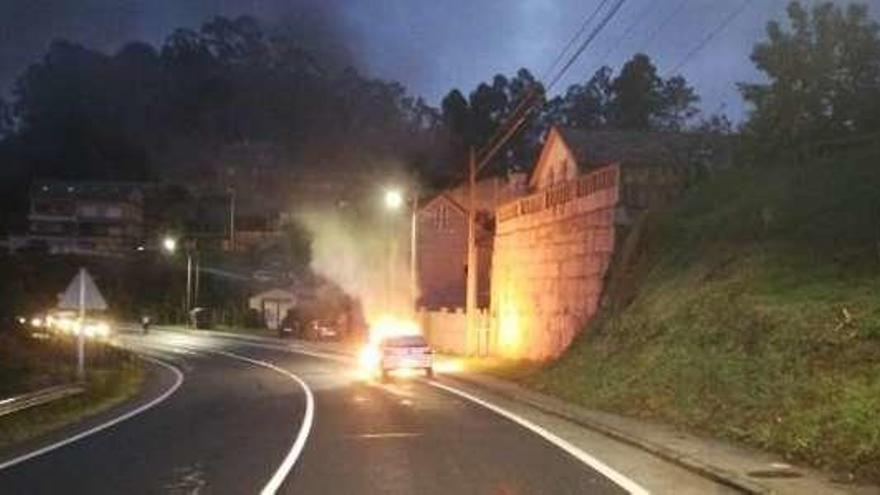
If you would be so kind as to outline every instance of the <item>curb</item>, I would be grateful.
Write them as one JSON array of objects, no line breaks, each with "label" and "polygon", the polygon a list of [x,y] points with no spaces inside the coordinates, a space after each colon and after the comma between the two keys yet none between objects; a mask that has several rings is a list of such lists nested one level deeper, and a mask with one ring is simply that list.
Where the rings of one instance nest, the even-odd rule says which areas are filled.
[{"label": "curb", "polygon": [[[775,492],[770,488],[714,465],[703,462],[691,456],[650,441],[640,438],[591,418],[579,411],[580,407],[571,405],[557,399],[528,390],[509,390],[463,374],[443,376],[448,380],[461,382],[501,396],[507,399],[526,404],[545,413],[564,419],[650,453],[699,475],[748,494],[767,495]],[[520,386],[510,383],[512,389]]]},{"label": "curb", "polygon": [[84,392],[84,388],[78,385],[67,384],[49,387],[34,392],[23,394],[0,400],[0,417],[18,412],[33,407],[41,405],[71,396],[80,394]]}]

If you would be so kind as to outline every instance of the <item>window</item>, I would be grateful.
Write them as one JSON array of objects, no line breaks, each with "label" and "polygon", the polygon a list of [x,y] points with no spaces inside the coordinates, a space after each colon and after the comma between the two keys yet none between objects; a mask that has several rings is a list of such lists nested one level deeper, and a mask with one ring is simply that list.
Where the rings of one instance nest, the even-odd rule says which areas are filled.
[{"label": "window", "polygon": [[435,228],[440,229],[445,229],[449,228],[449,210],[447,205],[441,204],[435,209],[434,216],[434,224]]},{"label": "window", "polygon": [[90,204],[86,204],[84,205],[80,205],[79,210],[79,215],[86,217],[95,217],[97,214],[97,209],[96,205]]}]

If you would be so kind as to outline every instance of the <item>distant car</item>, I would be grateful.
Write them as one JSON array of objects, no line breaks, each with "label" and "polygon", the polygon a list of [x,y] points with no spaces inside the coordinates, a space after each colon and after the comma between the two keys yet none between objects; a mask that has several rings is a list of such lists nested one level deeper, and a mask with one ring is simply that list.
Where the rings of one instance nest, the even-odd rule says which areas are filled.
[{"label": "distant car", "polygon": [[278,335],[281,338],[293,337],[300,334],[299,328],[300,324],[295,320],[290,319],[286,319],[277,327]]},{"label": "distant car", "polygon": [[338,326],[331,320],[319,319],[311,321],[310,326],[309,333],[311,337],[317,340],[331,340],[333,341],[341,339],[341,335]]},{"label": "distant car", "polygon": [[391,336],[383,338],[378,344],[379,359],[378,366],[383,379],[387,379],[390,372],[397,369],[423,369],[428,377],[433,377],[433,351],[423,336],[419,335],[407,335],[403,336]]},{"label": "distant car", "polygon": [[212,329],[214,325],[212,311],[208,308],[198,307],[190,310],[190,326],[197,329]]}]

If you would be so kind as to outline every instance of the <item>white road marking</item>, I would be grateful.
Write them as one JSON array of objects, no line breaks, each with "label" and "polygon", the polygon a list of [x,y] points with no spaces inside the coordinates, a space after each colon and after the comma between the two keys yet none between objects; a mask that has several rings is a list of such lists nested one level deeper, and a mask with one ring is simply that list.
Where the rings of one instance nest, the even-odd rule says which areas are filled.
[{"label": "white road marking", "polygon": [[314,397],[309,387],[301,378],[286,370],[271,363],[250,358],[226,351],[212,350],[206,352],[211,352],[267,368],[287,376],[297,382],[304,392],[306,397],[306,408],[300,428],[295,440],[289,452],[270,480],[261,490],[260,495],[274,495],[277,491],[293,467],[300,456],[308,438],[314,419]]},{"label": "white road marking", "polygon": [[431,380],[426,380],[427,384],[466,399],[492,411],[535,433],[585,464],[591,467],[633,495],[647,495],[651,493],[633,481],[561,437],[534,423],[494,404],[453,387]]},{"label": "white road marking", "polygon": [[145,404],[92,428],[74,435],[63,440],[30,452],[7,461],[0,464],[0,470],[6,469],[57,449],[97,433],[144,412],[153,407],[161,403],[169,397],[179,388],[183,381],[183,374],[180,369],[172,365],[151,357],[143,356],[139,356],[143,359],[154,363],[164,367],[172,371],[175,375],[175,380],[174,384],[157,397]]},{"label": "white road marking", "polygon": [[[424,380],[430,385],[468,400],[488,409],[535,433],[583,463],[594,469],[633,495],[650,495],[649,491],[635,482],[561,437],[540,426],[505,409],[456,388],[431,380]],[[242,345],[276,349],[344,363],[355,363],[356,359],[343,356],[289,346],[264,345],[247,342],[241,342]],[[274,492],[264,492],[260,495],[267,495]]]},{"label": "white road marking", "polygon": [[374,439],[397,438],[408,438],[419,437],[423,435],[421,433],[403,432],[390,432],[386,433],[361,434],[353,435],[353,438],[358,439]]}]

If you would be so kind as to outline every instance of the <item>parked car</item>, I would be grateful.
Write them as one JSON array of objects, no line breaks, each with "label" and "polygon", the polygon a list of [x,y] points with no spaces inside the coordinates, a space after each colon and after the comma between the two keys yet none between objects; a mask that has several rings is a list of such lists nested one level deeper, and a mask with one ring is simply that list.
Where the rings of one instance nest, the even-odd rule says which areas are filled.
[{"label": "parked car", "polygon": [[335,341],[341,339],[341,333],[337,324],[331,320],[325,319],[319,319],[310,321],[308,336],[314,340],[329,341]]},{"label": "parked car", "polygon": [[298,320],[292,319],[286,319],[281,322],[277,329],[279,338],[301,337],[300,324]]},{"label": "parked car", "polygon": [[419,335],[407,335],[403,336],[391,336],[381,339],[378,345],[379,359],[378,365],[383,379],[387,379],[390,372],[397,369],[423,369],[428,377],[433,377],[433,351],[423,336]]}]

